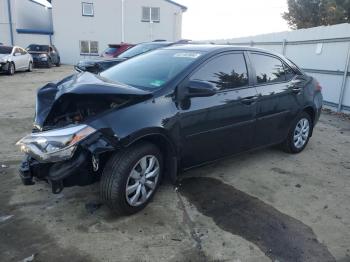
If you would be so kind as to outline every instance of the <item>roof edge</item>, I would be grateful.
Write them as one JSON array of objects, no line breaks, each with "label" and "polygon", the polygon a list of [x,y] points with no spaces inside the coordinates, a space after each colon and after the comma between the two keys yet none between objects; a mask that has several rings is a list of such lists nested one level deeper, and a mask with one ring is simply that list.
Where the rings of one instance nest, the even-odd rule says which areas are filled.
[{"label": "roof edge", "polygon": [[183,12],[186,12],[188,8],[187,7],[176,2],[171,0],[163,0],[165,1],[172,4],[177,6],[181,8]]}]

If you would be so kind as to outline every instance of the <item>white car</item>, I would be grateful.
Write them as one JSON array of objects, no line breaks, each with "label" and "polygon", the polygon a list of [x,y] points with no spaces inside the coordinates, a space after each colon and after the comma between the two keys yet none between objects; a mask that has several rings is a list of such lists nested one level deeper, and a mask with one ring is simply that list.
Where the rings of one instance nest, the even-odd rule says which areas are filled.
[{"label": "white car", "polygon": [[5,72],[9,75],[13,75],[16,71],[32,71],[33,65],[33,59],[31,55],[24,49],[20,47],[16,46],[8,46],[0,45],[0,72]]}]

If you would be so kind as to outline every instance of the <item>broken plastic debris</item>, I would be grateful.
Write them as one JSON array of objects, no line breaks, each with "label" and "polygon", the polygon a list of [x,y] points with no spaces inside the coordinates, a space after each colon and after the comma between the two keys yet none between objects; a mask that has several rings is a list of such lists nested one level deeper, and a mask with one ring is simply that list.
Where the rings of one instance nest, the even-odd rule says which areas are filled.
[{"label": "broken plastic debris", "polygon": [[33,262],[35,258],[36,254],[32,254],[32,255],[22,260],[24,261],[21,262]]},{"label": "broken plastic debris", "polygon": [[13,217],[13,215],[10,215],[6,216],[0,216],[0,223],[5,221]]}]

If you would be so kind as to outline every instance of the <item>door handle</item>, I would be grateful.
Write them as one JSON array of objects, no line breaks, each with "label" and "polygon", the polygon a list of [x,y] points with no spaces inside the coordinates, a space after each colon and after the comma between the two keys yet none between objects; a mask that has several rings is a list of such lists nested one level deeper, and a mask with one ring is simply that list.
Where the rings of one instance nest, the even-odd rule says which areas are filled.
[{"label": "door handle", "polygon": [[241,102],[242,103],[246,105],[250,105],[255,103],[258,99],[260,97],[256,96],[252,96],[243,98],[240,100]]}]

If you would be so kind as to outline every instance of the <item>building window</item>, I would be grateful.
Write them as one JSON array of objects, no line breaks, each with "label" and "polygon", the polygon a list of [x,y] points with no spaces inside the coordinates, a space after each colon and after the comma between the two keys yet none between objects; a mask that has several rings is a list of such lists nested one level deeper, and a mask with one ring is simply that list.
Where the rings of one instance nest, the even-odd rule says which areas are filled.
[{"label": "building window", "polygon": [[82,15],[85,16],[94,16],[94,12],[93,3],[82,2]]},{"label": "building window", "polygon": [[142,22],[157,23],[161,22],[160,21],[160,8],[156,7],[142,7]]},{"label": "building window", "polygon": [[80,54],[83,55],[97,55],[99,54],[98,47],[98,41],[92,41],[82,40],[84,41],[80,41]]}]

